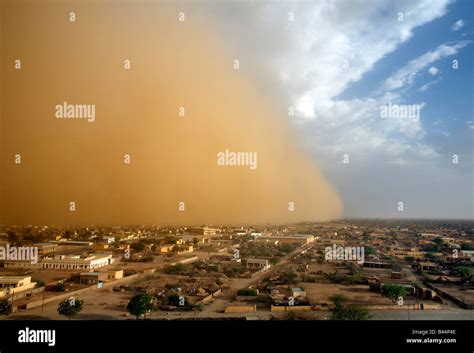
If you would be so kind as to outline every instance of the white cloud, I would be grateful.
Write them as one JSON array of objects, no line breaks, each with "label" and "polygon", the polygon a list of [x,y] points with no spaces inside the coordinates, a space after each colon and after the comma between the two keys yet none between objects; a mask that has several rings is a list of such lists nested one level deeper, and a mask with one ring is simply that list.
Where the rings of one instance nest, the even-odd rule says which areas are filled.
[{"label": "white cloud", "polygon": [[439,71],[436,67],[433,66],[428,69],[430,70],[428,70],[431,75],[435,76]]},{"label": "white cloud", "polygon": [[427,83],[422,85],[418,90],[420,92],[426,92],[429,88],[433,86],[440,81],[441,78],[439,76],[438,78],[431,81]]},{"label": "white cloud", "polygon": [[451,31],[457,31],[461,29],[464,25],[465,24],[463,19],[460,19],[454,23],[451,27]]},{"label": "white cloud", "polygon": [[[390,77],[386,79],[382,87],[383,90],[392,90],[399,89],[407,85],[411,85],[414,81],[419,71],[442,58],[456,54],[461,49],[465,47],[470,41],[459,41],[457,42],[443,44],[439,46],[434,51],[430,51],[412,60],[405,66],[399,69]],[[429,72],[433,75],[439,71],[435,68],[435,73],[431,72],[431,67]]]},{"label": "white cloud", "polygon": [[303,116],[307,118],[315,116],[314,115],[314,108],[315,104],[312,96],[308,95],[303,95],[297,100],[296,105],[296,110]]}]

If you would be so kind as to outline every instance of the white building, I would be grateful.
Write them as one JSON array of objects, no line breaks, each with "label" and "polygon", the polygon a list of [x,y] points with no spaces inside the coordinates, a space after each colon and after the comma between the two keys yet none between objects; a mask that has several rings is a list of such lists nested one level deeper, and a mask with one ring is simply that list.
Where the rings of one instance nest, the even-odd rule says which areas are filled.
[{"label": "white building", "polygon": [[51,257],[45,257],[35,264],[28,261],[9,260],[4,262],[4,268],[30,268],[50,270],[90,270],[106,266],[113,263],[112,254],[93,254],[86,257],[75,255],[59,255]]}]

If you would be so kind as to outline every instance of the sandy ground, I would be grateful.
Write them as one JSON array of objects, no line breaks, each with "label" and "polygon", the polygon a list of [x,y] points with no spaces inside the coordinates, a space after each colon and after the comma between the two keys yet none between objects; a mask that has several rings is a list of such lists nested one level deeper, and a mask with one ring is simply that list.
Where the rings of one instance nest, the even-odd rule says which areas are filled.
[{"label": "sandy ground", "polygon": [[438,288],[446,293],[450,294],[454,297],[458,298],[464,302],[464,303],[473,305],[474,303],[474,290],[472,289],[465,290],[461,290],[457,287],[453,286],[447,286],[441,285],[437,284],[439,285],[435,285],[435,288]]},{"label": "sandy ground", "polygon": [[330,303],[329,297],[336,294],[343,295],[349,299],[349,303],[353,304],[364,305],[370,304],[375,305],[388,305],[392,304],[391,300],[383,296],[379,293],[373,292],[369,290],[367,285],[346,285],[326,283],[300,283],[300,286],[304,288],[306,292],[311,304],[316,305],[314,304]]}]

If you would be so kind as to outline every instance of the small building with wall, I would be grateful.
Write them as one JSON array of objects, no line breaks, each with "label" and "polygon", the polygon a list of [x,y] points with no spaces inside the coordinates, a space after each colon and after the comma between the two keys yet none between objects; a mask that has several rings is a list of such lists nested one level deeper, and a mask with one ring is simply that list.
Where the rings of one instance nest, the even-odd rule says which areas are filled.
[{"label": "small building with wall", "polygon": [[292,288],[291,289],[291,296],[294,298],[299,298],[297,297],[306,298],[306,293],[303,288],[298,287],[294,287]]},{"label": "small building with wall", "polygon": [[0,298],[8,295],[12,295],[29,290],[31,290],[36,286],[36,282],[31,282],[31,276],[0,276]]},{"label": "small building with wall", "polygon": [[92,245],[92,250],[95,251],[106,251],[110,250],[110,245],[107,243],[97,243]]},{"label": "small building with wall", "polygon": [[108,279],[108,275],[107,273],[93,272],[87,272],[85,273],[81,273],[80,276],[80,283],[83,284],[89,285],[96,284],[100,282],[102,282]]},{"label": "small building with wall", "polygon": [[177,245],[173,244],[166,244],[168,245],[164,245],[160,247],[160,253],[167,253],[172,252],[173,248]]},{"label": "small building with wall", "polygon": [[260,270],[264,269],[265,270],[269,268],[270,268],[269,260],[267,259],[256,259],[249,258],[245,259],[242,259],[242,263],[246,268]]},{"label": "small building with wall", "polygon": [[108,271],[107,274],[107,279],[112,280],[114,280],[123,278],[124,274],[124,271],[122,270],[115,270],[111,271]]}]

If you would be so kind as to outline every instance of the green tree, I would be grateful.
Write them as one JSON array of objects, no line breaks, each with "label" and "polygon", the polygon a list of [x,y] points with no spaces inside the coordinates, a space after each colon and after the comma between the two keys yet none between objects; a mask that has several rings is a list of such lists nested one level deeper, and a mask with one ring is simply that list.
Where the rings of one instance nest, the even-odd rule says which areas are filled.
[{"label": "green tree", "polygon": [[83,309],[83,305],[84,301],[77,298],[71,297],[73,298],[66,299],[62,301],[58,304],[57,310],[58,314],[68,317],[69,320],[74,316],[78,314]]},{"label": "green tree", "polygon": [[242,296],[257,296],[257,290],[255,289],[249,288],[245,288],[247,289],[240,289],[237,294],[237,295]]},{"label": "green tree", "polygon": [[290,270],[286,272],[284,276],[284,279],[286,283],[293,285],[297,283],[297,274],[292,270]]},{"label": "green tree", "polygon": [[343,321],[344,320],[367,320],[371,318],[371,314],[370,314],[368,309],[357,305],[347,305],[342,312]]},{"label": "green tree", "polygon": [[[437,256],[432,253],[433,252],[429,252],[425,254],[425,258],[429,260],[433,261],[438,258],[437,257]],[[437,252],[440,250],[438,249],[434,250]]]},{"label": "green tree", "polygon": [[20,241],[20,237],[13,231],[9,230],[5,233],[7,233],[7,238],[10,244],[16,244]]},{"label": "green tree", "polygon": [[204,308],[204,304],[200,303],[198,303],[194,305],[194,308],[199,311],[202,311]]},{"label": "green tree", "polygon": [[142,242],[136,242],[132,244],[131,243],[131,248],[135,250],[136,251],[143,251],[145,248],[145,244]]},{"label": "green tree", "polygon": [[270,263],[273,265],[275,265],[279,263],[280,261],[280,257],[276,256],[274,258],[273,256],[270,260]]},{"label": "green tree", "polygon": [[166,297],[165,302],[166,305],[174,306],[175,307],[186,310],[192,310],[193,306],[189,301],[188,297],[179,295],[180,294],[175,293]]},{"label": "green tree", "polygon": [[407,292],[406,288],[401,285],[390,283],[386,283],[382,288],[382,292],[383,294],[394,302],[400,297],[404,297],[407,293]]},{"label": "green tree", "polygon": [[34,279],[34,278],[30,281],[32,282],[36,282],[36,288],[44,287],[45,286],[45,282],[44,281],[39,279]]},{"label": "green tree", "polygon": [[65,287],[64,283],[60,282],[59,281],[55,287],[55,291],[59,292],[63,292],[65,291]]},{"label": "green tree", "polygon": [[347,305],[348,298],[342,295],[336,295],[329,297],[332,302],[334,306],[332,313],[332,320],[368,320],[371,316],[367,308],[362,307],[354,304]]},{"label": "green tree", "polygon": [[375,249],[374,248],[370,246],[366,246],[364,250],[365,251],[365,255],[375,254],[373,253],[375,253]]},{"label": "green tree", "polygon": [[438,237],[434,239],[433,238],[433,242],[438,245],[443,245],[444,243],[444,242],[443,238],[439,237]]},{"label": "green tree", "polygon": [[135,316],[138,321],[140,316],[144,315],[148,312],[152,310],[154,305],[152,297],[147,294],[141,293],[143,294],[138,294],[132,297],[127,305],[127,309],[129,313]]},{"label": "green tree", "polygon": [[176,263],[178,264],[166,266],[163,271],[167,274],[178,274],[185,270],[185,265],[184,265],[180,263]]},{"label": "green tree", "polygon": [[462,278],[466,278],[470,276],[471,272],[470,268],[466,267],[457,267],[456,269],[458,273],[459,273]]},{"label": "green tree", "polygon": [[344,282],[349,284],[352,285],[363,282],[363,277],[362,273],[354,273],[356,274],[346,276],[343,281]]},{"label": "green tree", "polygon": [[331,296],[330,295],[329,299],[333,304],[335,307],[339,307],[343,305],[347,302],[348,298],[345,296],[340,294],[336,294]]},{"label": "green tree", "polygon": [[6,316],[11,314],[12,312],[12,304],[7,300],[0,300],[0,315],[4,315]]},{"label": "green tree", "polygon": [[282,244],[280,247],[280,251],[284,252],[285,253],[289,253],[295,250],[296,248],[297,247],[293,244]]},{"label": "green tree", "polygon": [[316,282],[317,280],[315,276],[312,276],[305,273],[301,274],[301,282]]}]

